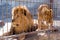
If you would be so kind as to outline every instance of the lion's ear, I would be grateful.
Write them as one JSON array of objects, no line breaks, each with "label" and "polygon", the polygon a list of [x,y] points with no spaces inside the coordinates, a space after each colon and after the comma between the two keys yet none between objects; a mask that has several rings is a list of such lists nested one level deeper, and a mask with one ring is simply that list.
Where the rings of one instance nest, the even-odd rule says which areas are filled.
[{"label": "lion's ear", "polygon": [[53,16],[53,11],[54,10],[50,9],[50,12]]}]

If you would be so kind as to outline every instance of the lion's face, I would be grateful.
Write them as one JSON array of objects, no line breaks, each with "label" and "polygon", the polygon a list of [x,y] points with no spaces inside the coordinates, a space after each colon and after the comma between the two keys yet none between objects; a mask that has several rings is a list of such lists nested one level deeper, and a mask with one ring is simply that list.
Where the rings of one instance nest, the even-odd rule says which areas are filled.
[{"label": "lion's face", "polygon": [[39,13],[38,14],[41,19],[46,21],[51,20],[53,16],[52,11],[53,10],[47,7],[49,6],[44,5],[40,7],[42,8],[39,9]]}]

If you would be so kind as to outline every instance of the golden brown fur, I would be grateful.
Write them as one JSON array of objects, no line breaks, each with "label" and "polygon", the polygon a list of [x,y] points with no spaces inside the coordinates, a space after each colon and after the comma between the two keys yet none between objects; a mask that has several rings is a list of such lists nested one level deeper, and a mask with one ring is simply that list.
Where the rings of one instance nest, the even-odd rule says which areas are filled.
[{"label": "golden brown fur", "polygon": [[27,32],[28,28],[29,28],[33,25],[33,21],[32,16],[26,6],[18,6],[14,8],[13,7],[12,14],[12,28],[15,28],[13,29],[15,34],[18,34],[23,32]]},{"label": "golden brown fur", "polygon": [[47,6],[49,5],[43,4],[39,6],[38,11],[38,30],[43,30],[48,29],[48,25],[50,24],[50,28],[52,28],[53,22],[53,13],[52,9],[51,9]]}]

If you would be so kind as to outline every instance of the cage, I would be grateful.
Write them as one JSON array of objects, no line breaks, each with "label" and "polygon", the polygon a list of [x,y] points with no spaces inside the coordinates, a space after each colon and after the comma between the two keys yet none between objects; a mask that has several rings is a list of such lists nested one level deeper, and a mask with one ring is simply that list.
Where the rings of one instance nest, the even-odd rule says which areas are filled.
[{"label": "cage", "polygon": [[[36,31],[25,33],[18,34],[16,35],[2,36],[1,35],[3,35],[5,33],[10,31],[12,19],[12,13],[11,15],[12,9],[12,8],[16,6],[22,5],[25,6],[23,5],[27,6],[27,7],[33,16],[33,18],[37,24],[37,17],[38,19],[37,15],[37,11],[38,7],[42,4],[48,4],[51,9],[52,7],[53,11],[53,16],[54,14],[53,18],[54,22],[53,20],[53,26],[57,29],[59,30],[60,29],[59,25],[60,27],[59,22],[60,24],[60,13],[59,15],[60,10],[60,6],[59,2],[60,4],[59,0],[0,0],[0,34],[0,40],[60,40],[60,32],[59,31],[55,32],[51,32],[51,30],[47,30],[46,32],[46,30]],[[26,38],[24,37],[26,34]]]}]

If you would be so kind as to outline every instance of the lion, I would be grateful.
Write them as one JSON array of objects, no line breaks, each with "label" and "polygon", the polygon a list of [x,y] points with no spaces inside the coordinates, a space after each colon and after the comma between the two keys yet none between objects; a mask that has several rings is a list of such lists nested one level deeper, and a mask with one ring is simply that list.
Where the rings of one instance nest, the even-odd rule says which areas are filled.
[{"label": "lion", "polygon": [[32,26],[33,24],[32,16],[27,7],[25,6],[18,6],[14,8],[13,7],[12,16],[12,27],[14,27],[14,30],[15,34],[19,34],[21,32],[27,32],[28,28]]},{"label": "lion", "polygon": [[53,10],[49,8],[50,7],[46,4],[43,4],[39,6],[38,9],[38,29],[36,30],[43,30],[52,29],[53,21]]}]

